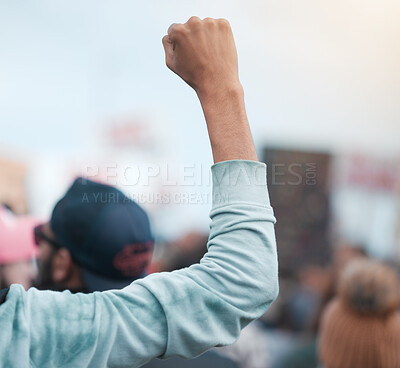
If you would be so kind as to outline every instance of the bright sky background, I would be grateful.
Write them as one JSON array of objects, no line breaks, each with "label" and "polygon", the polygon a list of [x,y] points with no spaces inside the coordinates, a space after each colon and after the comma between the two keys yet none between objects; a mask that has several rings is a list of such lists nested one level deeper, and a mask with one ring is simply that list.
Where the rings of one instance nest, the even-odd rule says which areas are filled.
[{"label": "bright sky background", "polygon": [[[174,163],[189,162],[208,166],[212,161],[201,109],[193,91],[165,67],[161,39],[171,22],[184,22],[192,15],[228,18],[231,23],[238,47],[241,79],[245,88],[248,113],[257,146],[260,150],[266,145],[322,150],[335,153],[354,152],[397,157],[400,153],[400,2],[393,0],[313,0],[183,1],[71,0],[62,2],[51,0],[0,0],[0,155],[25,159],[36,157],[36,168],[42,177],[33,180],[32,192],[39,199],[32,202],[33,210],[46,214],[64,188],[54,176],[65,165],[98,155],[104,158],[98,132],[106,120],[132,113],[146,117],[160,146],[156,153],[146,152],[136,156],[146,161],[167,156]],[[186,216],[188,222],[209,210],[209,205],[192,208],[193,215]],[[189,209],[181,207],[182,213],[190,213]]]}]

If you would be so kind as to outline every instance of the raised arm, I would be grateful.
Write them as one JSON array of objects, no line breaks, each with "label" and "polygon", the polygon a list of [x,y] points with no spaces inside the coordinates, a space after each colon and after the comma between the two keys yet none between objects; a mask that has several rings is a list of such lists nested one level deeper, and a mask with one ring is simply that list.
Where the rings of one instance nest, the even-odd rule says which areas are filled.
[{"label": "raised arm", "polygon": [[192,18],[187,24],[171,26],[168,37],[163,39],[166,50],[168,65],[196,90],[203,107],[216,164],[212,167],[213,179],[213,200],[208,251],[199,264],[175,272],[153,274],[132,284],[124,289],[84,295],[80,294],[45,292],[34,289],[25,292],[21,286],[13,285],[0,309],[0,356],[5,367],[138,367],[154,357],[167,357],[175,354],[187,357],[193,357],[214,346],[230,344],[236,340],[242,328],[263,314],[278,293],[278,268],[274,229],[275,220],[267,193],[265,165],[256,161],[256,156],[243,104],[243,93],[237,78],[237,56],[231,31],[227,22],[222,20],[203,20]]}]

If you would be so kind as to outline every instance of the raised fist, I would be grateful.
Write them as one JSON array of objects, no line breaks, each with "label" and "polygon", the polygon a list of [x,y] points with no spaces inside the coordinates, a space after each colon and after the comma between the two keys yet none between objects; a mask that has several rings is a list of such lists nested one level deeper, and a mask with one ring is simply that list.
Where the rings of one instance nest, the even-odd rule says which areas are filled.
[{"label": "raised fist", "polygon": [[169,68],[178,75],[199,93],[205,92],[220,88],[229,88],[234,87],[239,84],[237,54],[234,40],[231,28],[229,22],[224,19],[218,19],[206,18],[202,21],[197,17],[192,17],[184,24],[173,23],[168,30],[168,35],[163,37],[163,43],[166,55],[166,63]]}]

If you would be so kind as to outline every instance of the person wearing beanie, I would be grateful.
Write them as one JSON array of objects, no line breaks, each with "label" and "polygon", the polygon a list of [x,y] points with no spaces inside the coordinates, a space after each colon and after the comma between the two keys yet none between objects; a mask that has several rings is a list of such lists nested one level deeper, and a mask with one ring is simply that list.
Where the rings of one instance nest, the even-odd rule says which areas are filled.
[{"label": "person wearing beanie", "polygon": [[334,300],[326,307],[322,319],[319,340],[319,356],[323,368],[400,368],[400,314],[398,310],[400,298],[400,286],[396,272],[387,266],[377,261],[364,259],[354,261],[347,265],[340,277],[338,287],[338,293]]},{"label": "person wearing beanie", "polygon": [[[266,165],[258,161],[245,110],[243,88],[239,79],[237,54],[232,30],[227,20],[192,17],[184,24],[173,24],[163,38],[167,66],[195,90],[203,108],[214,159],[212,169],[212,202],[210,232],[206,253],[199,263],[177,271],[152,274],[136,280],[121,290],[86,293],[43,291],[32,288],[26,291],[19,285],[13,285],[7,290],[0,290],[0,367],[88,367],[93,368],[140,367],[154,357],[166,358],[176,355],[186,358],[192,358],[213,347],[232,344],[245,326],[262,315],[276,298],[279,291],[277,254],[274,227],[276,221],[269,199],[266,178]],[[129,217],[128,210],[124,215],[112,206],[106,206],[104,216],[87,225],[89,215],[79,216],[79,225],[87,231],[67,234],[59,230],[67,217],[78,213],[60,203],[60,216],[53,214],[50,226],[61,246],[70,247],[71,253],[82,265],[84,260],[73,247],[77,246],[76,240],[83,245],[87,268],[92,275],[99,276],[99,271],[90,262],[96,251],[96,244],[87,242],[88,234],[96,232],[107,241],[108,214],[116,210],[116,218]],[[114,278],[138,269],[132,262],[124,262],[132,255],[129,245],[124,252],[115,254],[112,262],[117,271],[104,261],[106,278]],[[146,53],[133,41],[131,46],[146,57]],[[52,234],[37,231],[37,235],[47,236]],[[86,196],[82,195],[81,201],[92,200]],[[139,244],[148,240],[137,239]]]},{"label": "person wearing beanie", "polygon": [[35,273],[35,269],[33,261],[37,256],[38,252],[34,243],[33,230],[34,226],[38,223],[38,220],[29,216],[16,216],[4,207],[0,206],[0,289],[8,287],[12,284],[21,284],[26,290],[31,286]]},{"label": "person wearing beanie", "polygon": [[40,255],[38,261],[38,278],[35,285],[38,289],[62,291],[67,289],[73,292],[86,292],[103,291],[113,289],[121,289],[127,286],[137,279],[145,276],[147,267],[151,261],[154,240],[151,232],[149,219],[145,211],[137,204],[116,188],[82,178],[77,178],[65,195],[55,206],[49,223],[40,225],[35,228],[35,240],[40,250]]}]

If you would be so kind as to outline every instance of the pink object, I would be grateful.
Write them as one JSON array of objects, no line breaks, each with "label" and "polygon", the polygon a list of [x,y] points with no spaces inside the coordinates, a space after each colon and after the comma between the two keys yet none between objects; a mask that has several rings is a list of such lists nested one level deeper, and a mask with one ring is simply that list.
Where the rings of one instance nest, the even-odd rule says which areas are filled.
[{"label": "pink object", "polygon": [[36,258],[38,254],[38,249],[35,244],[33,230],[36,225],[40,223],[40,221],[29,216],[16,216],[4,208],[0,208],[0,264],[6,264]]}]

